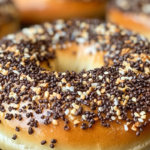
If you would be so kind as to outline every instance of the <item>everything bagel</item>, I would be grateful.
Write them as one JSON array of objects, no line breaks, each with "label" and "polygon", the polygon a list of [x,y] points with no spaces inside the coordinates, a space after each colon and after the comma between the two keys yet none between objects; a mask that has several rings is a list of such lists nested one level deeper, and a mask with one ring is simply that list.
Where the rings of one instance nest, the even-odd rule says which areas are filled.
[{"label": "everything bagel", "polygon": [[98,20],[71,20],[67,21],[59,20],[53,23],[45,23],[41,25],[36,25],[29,28],[25,28],[21,31],[15,34],[11,34],[4,38],[0,42],[0,137],[0,148],[4,150],[46,150],[53,148],[56,150],[114,150],[148,150],[150,146],[150,122],[150,44],[147,39],[142,36],[134,34],[130,31],[121,28],[111,23],[103,23]]},{"label": "everything bagel", "polygon": [[110,21],[114,23],[118,24],[128,29],[132,30],[145,36],[150,39],[150,24],[149,20],[150,16],[150,0],[131,0],[133,1],[127,0],[113,0],[109,2],[109,5],[107,11],[107,17],[108,21]]}]

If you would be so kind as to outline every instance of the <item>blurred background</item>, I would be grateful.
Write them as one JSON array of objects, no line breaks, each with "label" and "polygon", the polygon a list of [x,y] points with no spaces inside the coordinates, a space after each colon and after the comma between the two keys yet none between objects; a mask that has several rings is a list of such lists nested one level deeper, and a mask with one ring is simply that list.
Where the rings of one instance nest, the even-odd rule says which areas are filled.
[{"label": "blurred background", "polygon": [[53,21],[57,19],[66,19],[64,20],[73,19],[80,19],[99,18],[100,20],[104,20],[112,22],[119,25],[150,38],[150,21],[149,17],[150,13],[150,0],[94,0],[0,0],[0,38],[8,34],[16,31],[21,28],[40,23]]}]

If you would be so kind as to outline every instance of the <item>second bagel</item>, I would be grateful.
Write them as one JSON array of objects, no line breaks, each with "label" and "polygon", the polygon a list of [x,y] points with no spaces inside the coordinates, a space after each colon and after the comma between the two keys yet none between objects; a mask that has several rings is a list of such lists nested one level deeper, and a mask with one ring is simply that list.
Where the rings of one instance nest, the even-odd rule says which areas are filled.
[{"label": "second bagel", "polygon": [[99,18],[103,16],[104,16],[105,8],[106,4],[106,0],[37,0],[13,0],[20,12],[21,18],[23,23],[27,24],[33,23],[37,23],[54,20],[59,19],[63,19],[82,18]]}]

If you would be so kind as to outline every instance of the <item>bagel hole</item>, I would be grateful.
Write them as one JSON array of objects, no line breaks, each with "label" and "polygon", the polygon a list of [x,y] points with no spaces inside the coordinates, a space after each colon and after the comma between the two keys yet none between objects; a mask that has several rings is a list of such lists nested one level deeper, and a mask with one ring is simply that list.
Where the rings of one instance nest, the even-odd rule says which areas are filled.
[{"label": "bagel hole", "polygon": [[78,73],[84,70],[87,71],[93,69],[102,67],[104,64],[105,63],[101,62],[103,60],[96,61],[95,56],[89,54],[88,57],[86,54],[86,58],[89,57],[91,57],[87,59],[89,60],[84,60],[85,55],[84,57],[83,55],[81,59],[77,58],[76,60],[70,58],[68,59],[62,58],[60,59],[56,58],[53,60],[48,60],[46,63],[46,61],[41,63],[41,67],[47,70],[52,71],[62,72],[69,71],[74,71]]},{"label": "bagel hole", "polygon": [[102,52],[97,52],[94,54],[88,53],[87,54],[86,49],[90,47],[89,46],[81,45],[80,46],[76,44],[76,45],[71,46],[71,48],[69,48],[61,50],[56,50],[56,58],[52,60],[45,61],[41,63],[41,67],[42,67],[48,70],[53,71],[61,72],[70,71],[74,71],[78,73],[82,71],[83,70],[87,71],[88,70],[95,69],[93,68],[98,68],[104,65],[103,59],[104,53]]}]

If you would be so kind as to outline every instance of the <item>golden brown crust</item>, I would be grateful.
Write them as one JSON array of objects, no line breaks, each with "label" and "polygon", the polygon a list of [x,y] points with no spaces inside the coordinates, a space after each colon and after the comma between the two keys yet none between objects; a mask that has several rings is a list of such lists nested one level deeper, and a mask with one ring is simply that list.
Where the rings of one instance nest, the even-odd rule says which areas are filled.
[{"label": "golden brown crust", "polygon": [[82,18],[98,18],[102,16],[104,16],[104,14],[106,2],[105,0],[93,0],[85,2],[86,1],[70,0],[60,0],[62,1],[56,0],[38,0],[38,2],[35,0],[25,0],[27,1],[14,0],[14,1],[20,12],[22,21],[25,23],[37,23],[59,19],[63,19]]},{"label": "golden brown crust", "polygon": [[[72,128],[68,131],[63,130],[64,124],[64,122],[60,121],[58,126],[57,127],[52,125],[53,124],[46,126],[41,124],[39,127],[34,129],[34,133],[31,135],[28,134],[28,130],[27,121],[25,120],[20,122],[15,120],[11,121],[11,125],[10,126],[10,122],[2,119],[0,126],[1,136],[5,135],[4,136],[8,138],[8,144],[6,140],[0,147],[3,149],[3,144],[7,147],[5,150],[9,150],[7,146],[9,146],[10,145],[11,150],[18,150],[33,149],[40,150],[41,148],[44,150],[50,149],[50,147],[49,147],[51,139],[57,139],[58,143],[57,141],[55,150],[73,150],[77,149],[82,150],[88,150],[93,149],[97,150],[101,149],[104,150],[106,149],[111,150],[115,149],[120,150],[128,149],[126,150],[148,150],[148,149],[150,145],[149,141],[150,137],[149,133],[150,131],[150,127],[148,126],[147,126],[139,137],[135,136],[134,132],[130,130],[131,131],[126,131],[124,130],[124,126],[123,124],[119,125],[115,123],[111,123],[111,128],[106,128],[102,126],[97,122],[93,127],[94,128],[85,130],[81,130],[79,126],[74,128]],[[12,138],[13,133],[17,135],[17,139],[14,141]],[[48,142],[44,145],[40,144],[43,139],[44,141],[44,139]],[[20,132],[15,131],[16,126],[20,128]],[[15,144],[16,144],[16,148],[12,143],[12,146],[10,142],[10,141]],[[21,145],[23,146],[26,148],[21,148]]]}]

